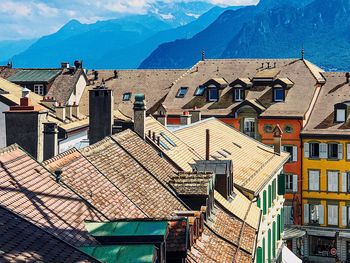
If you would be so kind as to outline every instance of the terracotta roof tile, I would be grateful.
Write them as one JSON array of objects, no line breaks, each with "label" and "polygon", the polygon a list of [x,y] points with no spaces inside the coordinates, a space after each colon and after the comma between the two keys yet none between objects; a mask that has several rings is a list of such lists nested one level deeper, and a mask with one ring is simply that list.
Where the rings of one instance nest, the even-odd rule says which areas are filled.
[{"label": "terracotta roof tile", "polygon": [[130,218],[143,218],[147,216],[103,174],[98,171],[91,162],[86,159],[77,149],[72,149],[55,157],[43,163],[53,172],[58,169],[62,170],[62,179],[87,200],[111,220],[115,219]]},{"label": "terracotta roof tile", "polygon": [[0,248],[1,252],[0,257],[0,262],[17,262],[21,261],[30,262],[68,262],[99,262],[79,250],[61,240],[17,215],[0,206]]},{"label": "terracotta roof tile", "polygon": [[84,220],[103,220],[107,219],[93,209],[83,200],[69,189],[61,184],[56,183],[54,176],[16,145],[14,145],[0,150],[0,201],[1,205],[50,233],[75,246],[90,245],[96,244],[96,242],[86,231],[84,225]]}]

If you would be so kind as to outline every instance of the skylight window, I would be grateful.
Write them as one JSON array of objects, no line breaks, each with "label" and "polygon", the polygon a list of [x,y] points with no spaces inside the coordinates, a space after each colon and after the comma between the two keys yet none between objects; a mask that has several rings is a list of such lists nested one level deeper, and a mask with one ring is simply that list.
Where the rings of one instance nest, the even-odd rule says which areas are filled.
[{"label": "skylight window", "polygon": [[205,89],[206,87],[202,85],[200,85],[197,89],[194,95],[197,96],[203,96],[203,95],[205,91]]},{"label": "skylight window", "polygon": [[163,141],[159,140],[159,144],[166,150],[170,150],[170,149]]},{"label": "skylight window", "polygon": [[177,95],[175,96],[178,98],[184,98],[188,90],[188,87],[181,87],[178,91]]},{"label": "skylight window", "polygon": [[126,93],[124,93],[122,99],[124,101],[129,101],[131,98],[132,93],[128,92]]},{"label": "skylight window", "polygon": [[227,158],[227,155],[222,151],[217,151],[219,154],[225,158]]},{"label": "skylight window", "polygon": [[170,144],[174,147],[178,146],[163,132],[161,132],[160,135]]}]

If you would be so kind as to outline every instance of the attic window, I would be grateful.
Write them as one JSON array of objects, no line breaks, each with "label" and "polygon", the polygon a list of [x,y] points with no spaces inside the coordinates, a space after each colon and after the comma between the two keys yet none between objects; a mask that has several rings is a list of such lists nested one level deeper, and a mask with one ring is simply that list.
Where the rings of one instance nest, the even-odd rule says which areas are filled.
[{"label": "attic window", "polygon": [[217,102],[219,99],[219,93],[217,87],[213,85],[210,85],[208,88],[208,101],[213,102]]},{"label": "attic window", "polygon": [[274,98],[273,98],[275,102],[283,102],[285,98],[285,96],[284,89],[280,86],[275,86],[273,90],[273,94]]},{"label": "attic window", "polygon": [[203,95],[205,91],[205,89],[206,87],[202,85],[200,85],[196,90],[194,95],[197,96],[203,96]]},{"label": "attic window", "polygon": [[336,122],[345,122],[346,114],[346,110],[344,109],[337,109],[336,112]]},{"label": "attic window", "polygon": [[177,95],[175,96],[178,98],[184,98],[188,90],[188,87],[181,87],[178,91]]},{"label": "attic window", "polygon": [[131,98],[132,93],[128,92],[126,93],[124,93],[123,96],[122,100],[125,101],[129,101]]},{"label": "attic window", "polygon": [[163,132],[161,132],[160,135],[170,144],[174,147],[178,146]]},{"label": "attic window", "polygon": [[240,102],[244,100],[245,91],[244,90],[242,87],[235,87],[234,92],[234,99],[236,102]]}]

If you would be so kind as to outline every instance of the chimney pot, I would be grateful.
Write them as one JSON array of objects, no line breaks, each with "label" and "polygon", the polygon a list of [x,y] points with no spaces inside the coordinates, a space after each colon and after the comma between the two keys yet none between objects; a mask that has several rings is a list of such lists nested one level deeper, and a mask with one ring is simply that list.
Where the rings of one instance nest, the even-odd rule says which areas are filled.
[{"label": "chimney pot", "polygon": [[62,170],[56,170],[54,171],[56,182],[59,183],[60,183],[61,180]]}]

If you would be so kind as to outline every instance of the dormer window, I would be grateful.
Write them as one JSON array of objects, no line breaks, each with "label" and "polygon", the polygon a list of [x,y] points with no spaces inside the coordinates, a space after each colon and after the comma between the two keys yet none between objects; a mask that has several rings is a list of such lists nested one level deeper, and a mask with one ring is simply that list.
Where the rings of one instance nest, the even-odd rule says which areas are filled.
[{"label": "dormer window", "polygon": [[336,112],[336,122],[345,122],[346,114],[346,110],[344,109],[337,109]]},{"label": "dormer window", "polygon": [[273,100],[276,102],[283,102],[285,99],[285,92],[283,88],[281,87],[283,86],[278,85],[273,88]]},{"label": "dormer window", "polygon": [[234,88],[234,101],[239,102],[243,101],[245,98],[245,90],[242,88],[244,87],[238,86]]},{"label": "dormer window", "polygon": [[181,87],[178,91],[177,95],[175,96],[178,98],[184,98],[188,90],[188,87]]},{"label": "dormer window", "polygon": [[217,87],[215,85],[211,85],[209,86],[208,87],[208,101],[211,102],[217,102],[219,99],[219,93]]},{"label": "dormer window", "polygon": [[194,95],[197,96],[203,96],[204,92],[205,92],[205,88],[207,88],[203,85],[200,85],[196,90]]},{"label": "dormer window", "polygon": [[124,93],[122,99],[124,101],[130,101],[132,93],[130,92],[126,92],[128,93]]}]

